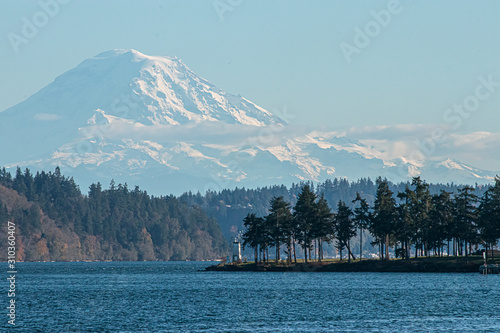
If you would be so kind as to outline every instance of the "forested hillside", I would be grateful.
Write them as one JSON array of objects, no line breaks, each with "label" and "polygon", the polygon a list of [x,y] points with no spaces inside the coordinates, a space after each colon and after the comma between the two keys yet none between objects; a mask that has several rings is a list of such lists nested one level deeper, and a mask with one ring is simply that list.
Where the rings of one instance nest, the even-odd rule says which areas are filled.
[{"label": "forested hillside", "polygon": [[[131,190],[125,185],[111,183],[108,189],[103,189],[100,183],[91,185],[88,195],[83,195],[72,178],[63,177],[58,167],[54,172],[40,172],[33,176],[28,168],[24,171],[18,169],[14,177],[4,169],[0,170],[0,247],[5,249],[7,238],[7,220],[15,222],[17,229],[17,256],[19,261],[44,261],[105,260],[201,260],[218,258],[227,254],[228,247],[216,220],[208,217],[200,207],[188,204],[172,196],[164,197],[153,197],[136,187]],[[6,250],[1,257],[5,261]]]}]

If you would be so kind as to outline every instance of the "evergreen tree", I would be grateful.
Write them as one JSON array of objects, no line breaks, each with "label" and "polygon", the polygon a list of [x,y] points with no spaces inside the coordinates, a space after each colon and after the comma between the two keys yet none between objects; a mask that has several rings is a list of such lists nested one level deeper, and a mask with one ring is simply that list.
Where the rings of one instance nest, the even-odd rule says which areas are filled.
[{"label": "evergreen tree", "polygon": [[432,233],[432,225],[429,215],[432,207],[431,196],[429,190],[429,185],[420,179],[420,177],[414,177],[411,185],[415,187],[410,196],[410,212],[413,226],[412,230],[413,234],[413,240],[415,244],[415,248],[416,250],[415,255],[416,257],[419,248],[422,252],[427,257],[430,238],[430,234]]},{"label": "evergreen tree", "polygon": [[356,227],[353,222],[351,209],[347,207],[344,201],[339,201],[338,206],[337,213],[335,216],[335,225],[337,244],[336,246],[340,253],[340,260],[342,260],[342,250],[347,247],[348,253],[348,262],[350,262],[351,256],[354,260],[355,258],[350,248],[350,239],[356,235]]},{"label": "evergreen tree", "polygon": [[493,258],[493,246],[497,243],[500,238],[500,177],[495,177],[495,185],[489,188],[483,195],[480,201],[480,205],[478,209],[479,214],[478,219],[478,225],[481,239],[485,245],[486,249],[491,248],[491,255]]},{"label": "evergreen tree", "polygon": [[468,254],[471,252],[472,244],[478,241],[477,218],[478,218],[476,209],[476,205],[478,200],[473,188],[469,186],[466,186],[458,190],[458,194],[455,198],[455,219],[456,237],[459,239],[460,251],[463,247],[466,259],[468,259]]},{"label": "evergreen tree", "polygon": [[398,207],[397,222],[396,221],[395,235],[396,239],[402,244],[400,253],[395,254],[398,258],[400,254],[404,259],[409,259],[410,253],[411,241],[415,238],[414,235],[417,229],[416,229],[411,209],[412,208],[411,204],[414,199],[414,192],[410,190],[408,184],[405,188],[404,192],[399,192],[397,196],[401,202]]},{"label": "evergreen tree", "polygon": [[293,217],[291,213],[291,207],[289,203],[285,201],[282,196],[278,197],[273,197],[270,202],[269,214],[265,217],[266,223],[269,227],[271,236],[273,240],[270,245],[275,247],[276,251],[275,258],[277,262],[280,260],[280,250],[282,244],[287,244],[288,248],[288,253],[290,253],[290,244],[292,235],[291,224]]},{"label": "evergreen tree", "polygon": [[28,191],[24,178],[24,175],[20,167],[17,167],[16,171],[16,175],[14,179],[13,180],[12,188],[16,191],[21,195],[25,196]]},{"label": "evergreen tree", "polygon": [[2,185],[8,187],[12,187],[12,175],[3,167],[4,168],[0,169],[0,185]]},{"label": "evergreen tree", "polygon": [[254,214],[248,214],[244,221],[244,226],[247,228],[243,235],[243,247],[247,246],[251,247],[254,251],[255,263],[259,263],[258,249],[261,244],[263,244],[263,239],[265,238],[263,230],[264,224],[264,218],[258,217]]},{"label": "evergreen tree", "polygon": [[356,192],[356,198],[352,202],[355,204],[359,202],[359,204],[354,210],[354,225],[358,228],[359,232],[360,239],[359,243],[360,247],[360,261],[362,260],[363,246],[363,230],[367,229],[370,226],[372,217],[369,205],[365,199],[360,196],[359,192]]},{"label": "evergreen tree", "polygon": [[311,250],[312,242],[314,238],[314,226],[317,214],[316,196],[309,185],[305,185],[302,189],[301,193],[298,196],[297,202],[294,208],[294,215],[297,225],[296,237],[299,244],[300,244],[304,251],[305,262],[307,263],[308,253]]},{"label": "evergreen tree", "polygon": [[[452,239],[453,221],[453,216],[454,208],[450,193],[442,190],[441,193],[432,196],[432,209],[430,213],[430,218],[433,223],[432,234],[430,240],[434,248],[438,249],[443,246],[445,241],[447,241],[447,252],[449,257],[450,249],[450,240]],[[443,251],[438,250],[439,254],[441,255]]]},{"label": "evergreen tree", "polygon": [[395,200],[393,197],[393,192],[389,189],[389,185],[387,179],[382,180],[379,176],[377,180],[377,185],[376,198],[374,203],[372,224],[370,228],[376,239],[376,241],[380,246],[380,258],[383,258],[383,246],[385,243],[385,259],[389,260],[389,237],[394,232],[397,213]]},{"label": "evergreen tree", "polygon": [[331,241],[335,234],[335,224],[333,219],[334,215],[331,210],[323,194],[322,193],[317,202],[316,207],[316,221],[313,228],[313,237],[317,238],[318,250],[318,259],[320,262],[323,258],[323,243]]}]

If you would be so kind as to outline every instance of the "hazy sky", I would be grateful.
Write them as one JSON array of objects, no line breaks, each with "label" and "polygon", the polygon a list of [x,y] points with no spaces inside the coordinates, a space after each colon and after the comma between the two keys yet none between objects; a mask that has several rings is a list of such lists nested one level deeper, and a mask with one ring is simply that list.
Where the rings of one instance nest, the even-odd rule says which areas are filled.
[{"label": "hazy sky", "polygon": [[[87,58],[113,48],[133,48],[150,55],[166,55],[177,56],[196,73],[228,92],[241,95],[271,111],[285,109],[295,116],[291,121],[295,125],[337,128],[402,124],[454,124],[461,118],[460,125],[453,129],[458,133],[477,131],[499,132],[500,116],[500,80],[500,1],[331,1],[216,0],[140,1],[45,0],[35,1],[1,1],[0,8],[0,111],[20,102]],[[470,103],[471,112],[446,110],[464,102]],[[33,31],[29,26],[36,23],[39,31]]]}]

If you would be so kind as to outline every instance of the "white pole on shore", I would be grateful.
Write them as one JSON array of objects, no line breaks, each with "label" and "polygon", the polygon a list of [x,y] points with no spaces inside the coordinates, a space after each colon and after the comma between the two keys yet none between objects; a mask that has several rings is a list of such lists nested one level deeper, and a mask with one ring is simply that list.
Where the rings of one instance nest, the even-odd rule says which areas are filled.
[{"label": "white pole on shore", "polygon": [[484,266],[482,267],[484,267],[483,271],[483,275],[487,275],[488,273],[488,268],[486,258],[486,252],[487,251],[483,252]]}]

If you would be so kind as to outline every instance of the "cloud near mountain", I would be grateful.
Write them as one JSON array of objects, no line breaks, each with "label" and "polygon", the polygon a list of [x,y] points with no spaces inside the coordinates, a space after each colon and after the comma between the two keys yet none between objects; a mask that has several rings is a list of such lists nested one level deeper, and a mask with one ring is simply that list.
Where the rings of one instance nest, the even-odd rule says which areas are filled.
[{"label": "cloud near mountain", "polygon": [[[408,158],[416,150],[422,154],[413,154],[418,158],[422,157],[426,160],[433,161],[451,158],[492,170],[500,170],[500,162],[493,152],[500,147],[500,133],[481,132],[463,133],[456,133],[449,126],[443,125],[402,124],[390,126],[353,127],[341,134],[349,138],[357,138],[361,143],[374,147],[382,152],[387,159],[394,159],[402,156]],[[440,139],[434,139],[437,131]]]}]

